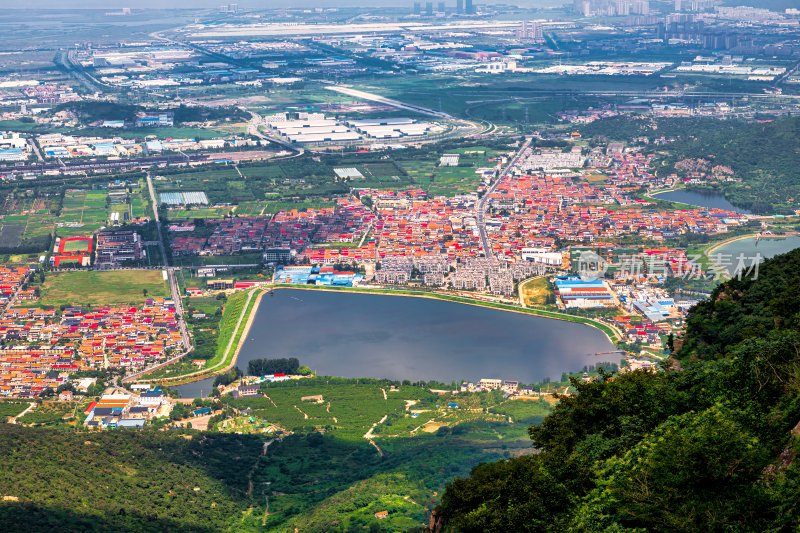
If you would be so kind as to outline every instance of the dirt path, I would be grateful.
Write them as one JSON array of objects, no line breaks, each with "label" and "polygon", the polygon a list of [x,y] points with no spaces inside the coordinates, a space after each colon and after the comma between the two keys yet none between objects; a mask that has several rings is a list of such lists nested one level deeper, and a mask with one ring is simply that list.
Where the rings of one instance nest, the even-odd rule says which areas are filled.
[{"label": "dirt path", "polygon": [[277,405],[272,399],[269,395],[265,394],[264,393],[264,397],[268,399],[272,404],[273,406],[277,408],[278,407]]},{"label": "dirt path", "polygon": [[265,456],[267,455],[269,446],[278,439],[272,439],[267,441],[263,444],[261,456]]},{"label": "dirt path", "polygon": [[[257,459],[251,468],[248,474],[248,487],[247,496],[252,498],[253,488],[253,483],[252,478],[254,473],[259,465],[260,461]],[[269,446],[278,439],[270,439],[272,440],[265,441],[262,446],[261,457],[266,456],[268,451]]]},{"label": "dirt path", "polygon": [[380,457],[384,457],[385,455],[381,448],[375,442],[375,441],[370,439],[369,442],[377,451],[380,456]]},{"label": "dirt path", "polygon": [[307,420],[309,419],[309,415],[301,410],[300,408],[295,405],[294,408],[298,410],[301,414],[303,414],[305,420]]},{"label": "dirt path", "polygon": [[381,388],[383,395],[385,401],[388,400],[387,394],[385,389]]},{"label": "dirt path", "polygon": [[8,422],[10,424],[18,424],[17,419],[22,417],[34,409],[35,409],[36,404],[34,403],[30,403],[28,407],[16,416],[10,418]]},{"label": "dirt path", "polygon": [[373,432],[374,428],[381,424],[383,424],[388,418],[388,414],[383,416],[380,420],[372,425],[367,433],[365,433],[364,438],[368,440],[370,440],[374,438],[374,436]]}]

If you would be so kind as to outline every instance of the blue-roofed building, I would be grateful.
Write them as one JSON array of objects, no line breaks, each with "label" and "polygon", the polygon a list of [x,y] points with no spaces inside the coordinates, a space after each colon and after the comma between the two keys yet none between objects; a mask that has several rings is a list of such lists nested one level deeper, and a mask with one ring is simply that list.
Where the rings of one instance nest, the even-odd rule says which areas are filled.
[{"label": "blue-roofed building", "polygon": [[174,114],[171,112],[161,112],[157,113],[148,113],[136,118],[136,127],[172,127],[174,124]]},{"label": "blue-roofed building", "polygon": [[0,149],[0,161],[22,161],[27,159],[28,155],[25,151],[19,148],[8,148],[4,149]]},{"label": "blue-roofed building", "polygon": [[556,293],[564,308],[588,308],[608,306],[614,305],[614,299],[610,289],[604,280],[598,279],[583,279],[576,277],[558,277],[554,283]]},{"label": "blue-roofed building", "polygon": [[633,301],[633,305],[634,309],[643,315],[646,319],[652,323],[660,322],[669,319],[672,314],[670,308],[674,309],[675,305],[674,301],[670,299],[666,299],[662,301],[638,300]]}]

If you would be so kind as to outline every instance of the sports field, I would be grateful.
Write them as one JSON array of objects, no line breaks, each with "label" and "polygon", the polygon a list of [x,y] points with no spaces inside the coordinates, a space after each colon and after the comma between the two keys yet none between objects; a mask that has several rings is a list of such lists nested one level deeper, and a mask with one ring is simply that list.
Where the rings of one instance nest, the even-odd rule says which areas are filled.
[{"label": "sports field", "polygon": [[92,238],[88,237],[83,238],[79,237],[72,238],[66,238],[61,240],[60,253],[79,252],[84,252],[86,253],[91,252]]},{"label": "sports field", "polygon": [[169,291],[166,283],[163,279],[161,270],[125,270],[102,272],[89,271],[81,272],[65,272],[47,275],[41,290],[41,305],[49,307],[58,307],[62,305],[89,306],[134,304],[141,304],[145,298],[143,291],[147,291],[147,297],[162,297],[169,296]]}]

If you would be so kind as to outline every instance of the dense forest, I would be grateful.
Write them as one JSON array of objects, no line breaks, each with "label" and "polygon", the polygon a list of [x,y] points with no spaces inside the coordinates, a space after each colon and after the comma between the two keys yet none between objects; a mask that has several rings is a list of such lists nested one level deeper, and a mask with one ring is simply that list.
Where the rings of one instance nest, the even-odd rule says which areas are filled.
[{"label": "dense forest", "polygon": [[675,341],[676,352],[665,372],[612,374],[590,383],[575,382],[577,394],[564,398],[543,423],[530,429],[531,440],[540,453],[527,457],[480,465],[468,477],[451,482],[432,520],[431,530],[461,532],[534,531],[798,531],[800,523],[800,352],[800,249],[764,263],[756,279],[734,280],[717,287],[710,299],[691,310],[685,335]]},{"label": "dense forest", "polygon": [[722,182],[713,186],[734,204],[759,214],[792,214],[800,205],[800,174],[796,163],[800,158],[800,117],[791,117],[759,122],[705,118],[688,119],[660,119],[654,122],[626,117],[616,117],[612,119],[597,121],[582,128],[584,135],[624,140],[646,135],[651,140],[661,137],[674,140],[669,146],[668,167],[658,171],[672,171],[674,162],[684,159],[705,159],[715,165],[731,166],[738,181]]},{"label": "dense forest", "polygon": [[207,433],[183,435],[156,431],[119,431],[87,434],[0,424],[0,448],[3,458],[0,462],[0,531],[18,531],[23,523],[25,531],[153,531],[198,532],[259,530],[260,520],[249,515],[248,510],[255,502],[248,493],[248,476],[260,459],[262,440],[256,437]]}]

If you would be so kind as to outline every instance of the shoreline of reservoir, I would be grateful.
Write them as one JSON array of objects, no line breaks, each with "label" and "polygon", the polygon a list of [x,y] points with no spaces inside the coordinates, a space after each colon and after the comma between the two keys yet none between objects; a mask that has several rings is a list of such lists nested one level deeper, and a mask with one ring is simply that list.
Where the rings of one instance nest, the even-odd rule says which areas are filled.
[{"label": "shoreline of reservoir", "polygon": [[711,191],[692,190],[685,187],[676,187],[669,189],[656,191],[646,194],[645,197],[655,200],[670,202],[676,204],[688,206],[698,209],[722,209],[741,214],[748,215],[752,214],[749,210],[735,206],[727,198],[724,193]]},{"label": "shoreline of reservoir", "polygon": [[[768,259],[780,254],[786,253],[800,246],[799,236],[800,232],[790,231],[779,235],[771,234],[765,235],[760,233],[743,235],[724,240],[709,246],[704,254],[717,268],[725,269],[725,265],[721,263],[720,259],[725,256],[730,260],[736,260],[738,265],[739,257],[751,260],[750,268],[757,258]],[[731,276],[736,273],[728,272]]]},{"label": "shoreline of reservoir", "polygon": [[[562,366],[556,374],[552,374],[554,366],[577,356],[574,352],[564,351],[563,341],[556,329],[573,336],[577,330],[567,324],[592,326],[581,335],[588,352],[580,356],[593,355],[616,347],[614,340],[620,335],[612,327],[586,318],[535,309],[520,308],[508,304],[475,300],[453,295],[377,288],[350,288],[284,285],[273,285],[259,290],[261,297],[272,290],[277,295],[286,291],[295,292],[291,300],[306,299],[299,292],[334,295],[393,296],[409,300],[461,304],[449,312],[433,311],[428,304],[389,304],[391,311],[381,299],[366,301],[364,308],[350,301],[346,307],[351,320],[331,330],[329,321],[337,322],[341,313],[327,300],[314,298],[310,313],[298,307],[288,310],[294,322],[275,329],[271,334],[279,337],[277,346],[272,343],[273,336],[262,337],[276,316],[267,319],[262,316],[267,310],[259,305],[249,314],[247,327],[226,366],[172,378],[165,385],[174,386],[191,384],[205,381],[204,388],[213,376],[237,365],[242,367],[253,357],[283,357],[296,356],[313,368],[330,355],[333,362],[351,353],[341,346],[353,343],[353,338],[370,338],[379,332],[383,336],[371,341],[374,358],[368,363],[361,361],[351,367],[365,369],[363,374],[341,366],[319,370],[318,374],[394,379],[404,372],[415,372],[415,379],[438,379],[435,368],[422,371],[416,352],[428,350],[428,356],[441,353],[442,359],[436,358],[440,376],[443,362],[452,359],[453,368],[464,368],[460,377],[471,376],[470,368],[486,368],[470,364],[470,359],[459,360],[460,348],[469,352],[473,345],[483,345],[485,355],[491,359],[496,351],[511,354],[506,362],[506,373],[516,378],[516,371],[509,369],[518,364],[519,373],[529,377],[539,371],[551,372],[548,377],[579,370],[584,364],[592,364],[594,357],[572,366]],[[444,329],[422,334],[425,338],[420,346],[408,347],[408,337],[415,337],[417,332],[409,330],[406,321],[414,322],[416,316],[430,316],[432,320],[423,320],[416,325],[423,331],[440,325]],[[535,319],[556,319],[565,326],[549,326],[543,322],[534,323],[520,322],[526,316]],[[396,309],[408,313],[397,324],[387,325],[386,321]],[[302,322],[310,334],[281,335]],[[526,338],[526,349],[506,339],[516,337],[516,331]],[[505,311],[520,318],[504,318],[500,315],[484,314],[489,311]],[[329,312],[321,322],[318,313],[322,301]],[[282,300],[278,320],[285,320],[286,300]],[[481,329],[486,323],[495,324],[497,329]],[[520,360],[523,351],[535,359]],[[459,339],[445,340],[454,332],[458,333]],[[542,361],[532,370],[531,361]],[[409,305],[418,309],[408,315]],[[471,308],[482,314],[462,311]],[[384,353],[393,351],[398,355],[393,357]],[[321,326],[325,331],[320,334],[316,330]],[[384,367],[390,359],[392,368]],[[448,320],[456,320],[451,326],[447,324]],[[496,338],[501,330],[504,338]],[[467,342],[465,346],[458,347],[460,342]],[[602,334],[591,334],[592,329]],[[248,347],[243,340],[253,343]],[[312,348],[306,349],[310,341]]]},{"label": "shoreline of reservoir", "polygon": [[602,332],[613,345],[621,339],[621,333],[612,326],[591,318],[577,316],[565,313],[518,306],[509,303],[493,302],[438,292],[415,291],[404,289],[385,289],[373,287],[337,287],[281,284],[270,286],[272,290],[279,290],[283,289],[336,292],[345,292],[354,294],[375,295],[415,298],[424,298],[461,304],[508,312],[581,324],[594,328]]},{"label": "shoreline of reservoir", "polygon": [[739,241],[761,237],[761,233],[753,233],[751,234],[747,234],[734,237],[715,243],[709,247],[704,251],[704,255],[710,259],[711,259],[711,255],[719,249],[728,245]]},{"label": "shoreline of reservoir", "polygon": [[[222,361],[206,369],[201,369],[184,375],[159,378],[148,378],[145,374],[134,382],[151,382],[171,387],[189,384],[215,377],[226,372],[235,366],[240,352],[254,321],[257,312],[260,306],[262,298],[267,291],[258,289],[255,291],[251,291],[243,306],[242,313],[239,318],[223,357]],[[233,342],[239,337],[233,352],[229,353]],[[241,327],[241,322],[245,317],[246,313],[247,317],[243,327]],[[252,301],[253,295],[256,291],[255,302]]]}]

